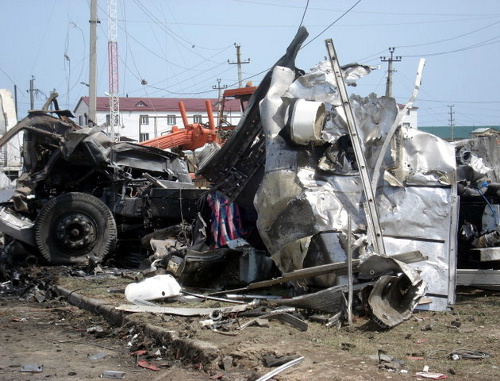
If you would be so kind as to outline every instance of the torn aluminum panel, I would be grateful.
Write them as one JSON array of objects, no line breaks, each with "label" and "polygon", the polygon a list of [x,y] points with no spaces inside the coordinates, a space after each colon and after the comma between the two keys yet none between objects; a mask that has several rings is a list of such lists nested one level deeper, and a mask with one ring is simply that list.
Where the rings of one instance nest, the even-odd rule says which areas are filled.
[{"label": "torn aluminum panel", "polygon": [[[345,256],[345,248],[338,245],[321,245],[311,249],[310,237],[333,237],[346,230],[348,215],[353,215],[354,230],[366,232],[366,220],[363,208],[364,198],[356,164],[349,155],[348,144],[340,139],[346,136],[345,117],[335,106],[335,91],[331,91],[333,84],[315,84],[317,90],[328,88],[327,95],[312,91],[314,98],[307,101],[331,101],[324,107],[328,114],[322,134],[326,144],[302,145],[295,144],[289,135],[291,130],[288,110],[297,100],[301,93],[294,88],[304,87],[304,77],[295,80],[293,69],[278,66],[274,68],[269,91],[260,103],[261,118],[266,140],[266,157],[265,174],[253,202],[258,213],[257,227],[264,242],[281,271],[287,272],[313,265],[334,262]],[[454,278],[450,278],[454,264],[454,233],[456,229],[456,191],[454,187],[455,159],[453,146],[432,135],[413,130],[401,129],[394,139],[392,152],[380,152],[383,142],[398,116],[397,106],[393,98],[372,96],[366,98],[350,96],[368,166],[374,166],[379,157],[383,155],[381,171],[386,173],[377,189],[376,200],[388,256],[412,249],[419,250],[431,260],[414,266],[422,271],[423,278],[432,282],[432,292],[440,299],[430,308],[442,311],[454,299]],[[337,285],[342,279],[322,277],[308,283],[324,287]],[[325,165],[318,167],[323,154],[333,147]],[[370,251],[370,247],[364,247],[363,252]],[[319,76],[315,73],[315,81]]]},{"label": "torn aluminum panel", "polygon": [[[388,169],[388,172],[395,177],[400,184],[402,183],[407,186],[419,186],[430,187],[451,186],[455,181],[456,164],[454,147],[450,143],[443,140],[434,135],[408,127],[401,127],[399,131],[395,136],[393,140],[394,170]],[[399,184],[392,184],[396,186]]]},{"label": "torn aluminum panel", "polygon": [[480,137],[472,139],[466,139],[450,143],[455,147],[458,169],[458,180],[463,180],[468,181],[474,188],[480,188],[481,183],[486,181],[495,183],[500,181],[500,155],[498,147],[498,138],[494,136]]},{"label": "torn aluminum panel", "polygon": [[[216,188],[232,201],[236,200],[239,204],[252,208],[252,203],[255,192],[262,178],[262,173],[265,157],[265,140],[263,136],[259,104],[268,91],[273,71],[269,71],[251,97],[248,105],[238,125],[226,143],[216,152],[201,163],[198,172],[212,182],[217,184]],[[302,26],[298,30],[294,38],[286,50],[285,54],[278,60],[274,66],[288,67],[295,71],[299,74],[300,70],[295,67],[295,59],[301,45],[309,35],[306,28]]]},{"label": "torn aluminum panel", "polygon": [[259,303],[258,301],[252,301],[252,302],[231,307],[213,308],[180,308],[159,306],[141,305],[121,305],[114,308],[117,310],[129,312],[142,312],[161,313],[182,316],[209,316],[215,312],[223,314],[232,314],[242,312],[256,307]]},{"label": "torn aluminum panel", "polygon": [[[261,118],[266,138],[266,161],[265,174],[254,201],[258,216],[257,224],[261,237],[281,270],[287,272],[302,268],[308,250],[302,250],[300,256],[295,249],[289,250],[295,241],[329,231],[340,233],[346,229],[348,215],[353,215],[355,228],[366,225],[361,205],[363,199],[359,176],[336,176],[317,169],[318,163],[325,149],[315,149],[291,144],[286,134],[287,110],[291,102],[288,97],[301,91],[289,90],[294,80],[294,71],[288,68],[275,67],[269,92],[261,103]],[[355,115],[367,115],[369,119],[361,123],[372,141],[378,140],[381,132],[374,134],[373,130],[377,130],[377,125],[384,129],[390,128],[391,122],[389,118],[383,123],[384,113],[370,117],[373,113],[365,108],[387,109],[379,106],[372,96],[356,102]],[[328,253],[321,255],[327,263],[340,260],[332,247],[324,246]],[[388,99],[392,106],[392,116],[396,117],[397,109],[394,100]],[[367,132],[372,122],[372,134]],[[287,258],[281,259],[281,253]],[[288,256],[285,252],[294,253]]]}]

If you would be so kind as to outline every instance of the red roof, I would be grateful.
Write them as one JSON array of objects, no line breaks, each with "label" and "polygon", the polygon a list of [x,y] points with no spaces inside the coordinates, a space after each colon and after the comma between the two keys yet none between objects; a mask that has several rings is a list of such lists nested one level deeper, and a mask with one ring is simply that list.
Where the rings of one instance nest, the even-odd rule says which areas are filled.
[{"label": "red roof", "polygon": [[[119,102],[119,107],[120,111],[143,112],[163,112],[168,111],[175,112],[179,112],[179,102],[183,102],[187,112],[206,112],[205,100],[208,100],[212,106],[212,109],[216,109],[217,99],[189,98],[156,98],[124,97],[120,97]],[[96,107],[97,111],[104,111],[109,110],[109,97],[97,97],[96,102]],[[239,110],[239,101],[235,99],[226,100],[226,109]],[[80,102],[84,102],[88,107],[89,104],[89,97],[82,97]]]}]

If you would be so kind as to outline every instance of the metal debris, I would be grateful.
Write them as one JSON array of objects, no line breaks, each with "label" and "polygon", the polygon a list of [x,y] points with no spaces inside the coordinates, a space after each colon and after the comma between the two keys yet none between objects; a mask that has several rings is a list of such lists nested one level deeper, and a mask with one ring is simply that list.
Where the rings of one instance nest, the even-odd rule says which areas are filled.
[{"label": "metal debris", "polygon": [[106,370],[100,375],[100,379],[101,378],[122,379],[125,378],[126,373],[122,371]]},{"label": "metal debris", "polygon": [[22,364],[21,367],[20,371],[22,372],[41,373],[43,370],[43,365],[37,364]]},{"label": "metal debris", "polygon": [[129,305],[121,305],[116,307],[117,310],[128,312],[142,312],[159,313],[176,315],[181,316],[210,316],[214,311],[218,311],[223,314],[228,314],[241,312],[254,307],[259,302],[254,302],[231,307],[213,308],[181,308],[157,306]]},{"label": "metal debris", "polygon": [[271,379],[271,378],[287,369],[298,364],[304,360],[304,356],[302,356],[292,360],[268,373],[258,378],[256,381],[265,381]]}]

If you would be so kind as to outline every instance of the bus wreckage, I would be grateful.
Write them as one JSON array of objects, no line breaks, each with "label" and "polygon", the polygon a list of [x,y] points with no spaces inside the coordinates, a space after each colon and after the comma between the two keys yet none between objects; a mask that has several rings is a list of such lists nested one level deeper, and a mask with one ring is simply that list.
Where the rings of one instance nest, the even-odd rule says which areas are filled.
[{"label": "bus wreckage", "polygon": [[498,269],[500,244],[500,199],[498,143],[495,137],[483,137],[450,143],[431,134],[401,125],[401,118],[414,101],[419,88],[424,62],[420,61],[413,95],[401,111],[392,97],[347,95],[345,86],[370,73],[371,67],[355,64],[340,67],[331,39],[326,41],[328,58],[306,73],[295,66],[295,58],[309,33],[301,27],[282,58],[272,67],[253,94],[238,126],[223,146],[209,144],[197,172],[211,183],[209,190],[194,187],[183,159],[174,153],[128,143],[114,143],[98,128],[80,128],[71,121],[69,111],[34,110],[0,140],[0,147],[16,133],[24,132],[24,169],[12,199],[0,207],[0,230],[6,235],[1,265],[4,278],[12,267],[40,260],[58,265],[117,260],[135,249],[151,266],[174,276],[183,287],[211,288],[217,294],[266,288],[278,283],[292,285],[293,298],[280,299],[275,303],[332,314],[346,311],[345,293],[353,288],[360,306],[365,306],[380,326],[393,327],[409,317],[414,308],[442,311],[454,303],[458,268]]}]

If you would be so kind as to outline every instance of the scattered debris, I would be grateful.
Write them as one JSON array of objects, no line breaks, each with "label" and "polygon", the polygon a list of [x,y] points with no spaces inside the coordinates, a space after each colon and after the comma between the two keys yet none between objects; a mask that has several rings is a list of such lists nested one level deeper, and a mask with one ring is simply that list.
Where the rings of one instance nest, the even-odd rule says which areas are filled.
[{"label": "scattered debris", "polygon": [[450,353],[449,353],[447,357],[453,360],[468,359],[479,359],[492,358],[491,354],[488,353],[483,351],[477,350],[461,349],[457,349]]},{"label": "scattered debris", "polygon": [[[75,276],[103,273],[103,263],[126,263],[137,269],[141,278],[125,287],[125,297],[131,304],[116,307],[122,311],[205,317],[200,325],[220,333],[231,331],[245,311],[256,309],[261,298],[272,308],[239,328],[276,318],[302,331],[308,330],[305,320],[279,309],[288,307],[302,309],[311,314],[327,314],[326,326],[341,326],[355,305],[383,328],[392,328],[408,319],[416,308],[443,311],[454,302],[457,264],[498,267],[498,252],[500,245],[500,179],[497,137],[491,136],[450,143],[422,131],[401,125],[402,117],[417,95],[424,63],[418,65],[414,93],[401,111],[394,98],[371,94],[366,97],[347,95],[346,86],[369,74],[373,68],[355,63],[340,67],[331,39],[326,41],[328,58],[306,72],[296,67],[294,62],[309,32],[302,26],[284,53],[253,92],[242,120],[222,147],[211,144],[196,173],[210,181],[210,189],[196,188],[188,174],[186,162],[177,154],[147,146],[114,142],[98,128],[81,128],[71,121],[71,112],[58,109],[57,94],[52,95],[41,110],[33,111],[0,139],[0,147],[22,131],[24,167],[11,200],[0,205],[0,227],[5,241],[0,258],[0,275],[3,289],[23,284],[23,296],[42,302],[49,298],[51,281],[41,284],[23,277],[36,262],[86,267],[72,270]],[[234,307],[194,308],[155,305],[152,300],[194,297],[225,302],[238,291]],[[259,296],[247,304],[250,290],[270,288],[282,284],[278,297]],[[396,370],[400,360],[382,361],[379,353],[379,365]],[[208,295],[182,290],[203,289]],[[428,322],[421,331],[431,330],[433,322]],[[449,325],[458,329],[461,321],[456,320]]]},{"label": "scattered debris", "polygon": [[424,367],[422,372],[417,372],[416,375],[424,378],[431,379],[439,380],[448,378],[448,376],[442,373],[429,372],[429,368],[426,364]]},{"label": "scattered debris", "polygon": [[121,379],[125,378],[125,375],[126,373],[122,371],[106,370],[99,376],[102,378]]},{"label": "scattered debris", "polygon": [[143,300],[147,301],[161,299],[166,299],[180,295],[181,287],[173,276],[169,274],[163,274],[143,279],[143,280],[137,283],[128,284],[125,290],[125,296],[128,301],[133,302],[136,300]]},{"label": "scattered debris", "polygon": [[100,352],[90,355],[88,355],[88,359],[92,361],[100,360],[105,358],[109,355],[105,352]]},{"label": "scattered debris", "polygon": [[265,381],[270,379],[276,375],[291,367],[296,365],[303,361],[304,357],[302,356],[297,358],[296,358],[284,364],[270,372],[269,372],[262,376],[257,379],[256,381]]},{"label": "scattered debris", "polygon": [[139,366],[139,367],[155,371],[159,371],[161,369],[156,366],[145,360],[140,360],[137,362],[137,366]]},{"label": "scattered debris", "polygon": [[22,372],[41,373],[43,370],[43,365],[37,364],[22,364],[21,367],[20,371]]}]

